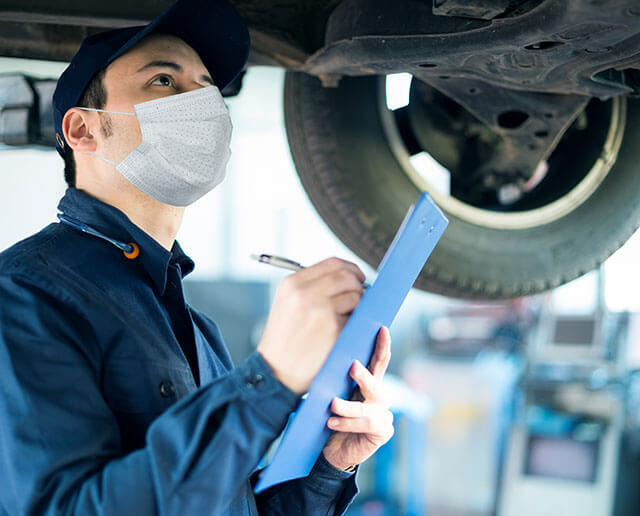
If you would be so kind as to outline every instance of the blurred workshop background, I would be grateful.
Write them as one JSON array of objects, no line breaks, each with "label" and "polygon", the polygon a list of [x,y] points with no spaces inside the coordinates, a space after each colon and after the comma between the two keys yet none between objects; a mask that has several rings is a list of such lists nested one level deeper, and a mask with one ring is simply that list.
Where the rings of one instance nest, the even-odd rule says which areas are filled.
[{"label": "blurred workshop background", "polygon": [[[471,303],[412,290],[392,328],[393,357],[386,385],[396,419],[396,433],[392,440],[359,469],[360,495],[348,513],[353,516],[410,515],[450,516],[623,515],[640,513],[640,274],[640,235],[636,235],[598,270],[544,295],[498,303]],[[191,303],[218,321],[236,362],[242,360],[257,344],[277,285],[286,273],[250,260],[251,253],[272,253],[310,264],[332,255],[355,261],[372,280],[376,275],[333,236],[315,212],[299,182],[290,157],[283,124],[282,93],[284,71],[257,66],[248,71],[240,95],[227,99],[234,126],[233,151],[225,183],[188,209],[178,240],[197,266],[184,285]],[[65,190],[61,160],[53,149],[0,147],[0,250],[55,221],[57,202]],[[66,64],[2,58],[0,71],[56,78]],[[389,89],[389,104],[403,102],[403,77],[388,78],[399,86]],[[422,166],[431,167],[436,178],[438,168],[427,160]]]}]

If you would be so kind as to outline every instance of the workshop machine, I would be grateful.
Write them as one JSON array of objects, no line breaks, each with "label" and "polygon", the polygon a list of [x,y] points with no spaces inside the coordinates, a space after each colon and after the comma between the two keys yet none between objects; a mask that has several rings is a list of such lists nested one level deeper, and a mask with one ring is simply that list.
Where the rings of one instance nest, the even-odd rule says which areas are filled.
[{"label": "workshop machine", "polygon": [[522,398],[518,417],[511,430],[502,477],[498,508],[498,516],[546,516],[551,514],[567,516],[623,516],[639,514],[640,500],[637,487],[640,480],[640,457],[637,444],[637,399],[629,395],[632,389],[637,389],[637,378],[630,372],[626,357],[629,322],[628,314],[614,314],[599,310],[589,315],[549,315],[543,319],[539,333],[527,355],[527,367],[520,386]]}]

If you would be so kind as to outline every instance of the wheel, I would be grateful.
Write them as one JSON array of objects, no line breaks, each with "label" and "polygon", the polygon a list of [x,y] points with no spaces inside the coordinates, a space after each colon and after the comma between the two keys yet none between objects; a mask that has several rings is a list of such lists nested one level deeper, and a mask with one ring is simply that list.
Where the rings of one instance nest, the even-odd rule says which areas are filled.
[{"label": "wheel", "polygon": [[[550,157],[540,166],[535,178],[516,200],[496,201],[502,196],[473,196],[456,186],[453,176],[449,178],[448,190],[438,187],[431,174],[439,167],[444,172],[452,169],[471,143],[469,128],[478,122],[447,98],[420,81],[412,80],[409,106],[392,112],[386,105],[385,77],[344,77],[336,88],[323,88],[317,78],[303,73],[287,72],[284,91],[286,128],[293,159],[302,183],[315,208],[336,235],[365,262],[376,268],[409,206],[422,191],[428,191],[450,219],[449,227],[415,284],[416,288],[462,298],[509,298],[537,293],[565,283],[597,267],[632,235],[640,221],[640,139],[640,101],[620,97],[604,102],[592,100],[563,136]],[[421,173],[420,162],[431,161],[427,171]]]}]

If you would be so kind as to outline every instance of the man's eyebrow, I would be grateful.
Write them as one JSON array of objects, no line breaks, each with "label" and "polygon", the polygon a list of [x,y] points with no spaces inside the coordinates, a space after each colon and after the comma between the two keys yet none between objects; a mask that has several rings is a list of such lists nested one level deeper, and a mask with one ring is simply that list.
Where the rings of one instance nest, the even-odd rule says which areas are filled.
[{"label": "man's eyebrow", "polygon": [[178,64],[174,62],[170,61],[159,60],[155,60],[148,63],[141,67],[136,73],[138,73],[146,69],[156,67],[171,68],[179,72],[183,72],[183,68]]},{"label": "man's eyebrow", "polygon": [[[138,73],[144,70],[151,68],[170,68],[182,73],[184,69],[179,64],[171,61],[160,60],[156,60],[148,63],[141,67],[136,73]],[[201,77],[202,81],[210,83],[211,85],[215,85],[213,79],[208,75],[203,74]]]}]

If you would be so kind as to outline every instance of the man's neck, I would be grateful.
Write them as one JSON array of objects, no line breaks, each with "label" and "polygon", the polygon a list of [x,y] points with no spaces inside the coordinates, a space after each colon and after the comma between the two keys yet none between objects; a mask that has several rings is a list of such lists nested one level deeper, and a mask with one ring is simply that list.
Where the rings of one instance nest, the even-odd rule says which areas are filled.
[{"label": "man's neck", "polygon": [[114,206],[126,214],[129,219],[166,249],[170,251],[182,222],[185,208],[168,205],[152,198],[133,187],[126,189],[124,194],[120,188],[115,192],[103,189],[92,188],[88,185],[77,185],[77,188],[107,204]]}]

